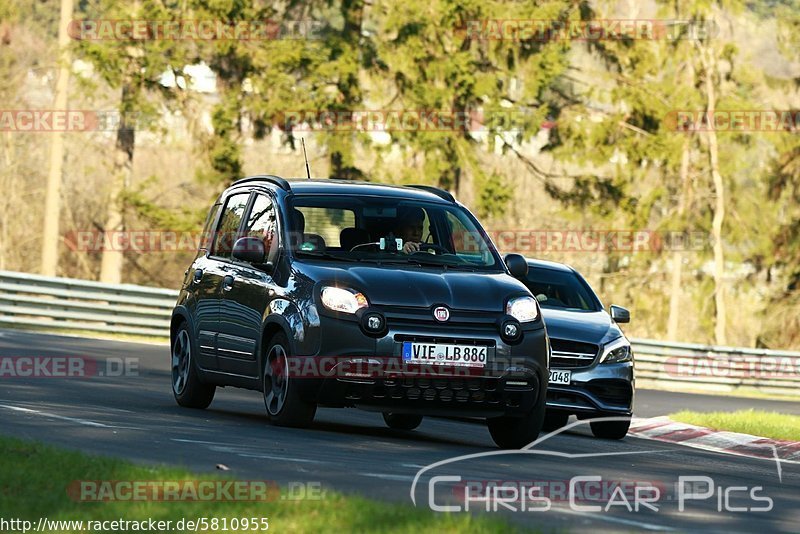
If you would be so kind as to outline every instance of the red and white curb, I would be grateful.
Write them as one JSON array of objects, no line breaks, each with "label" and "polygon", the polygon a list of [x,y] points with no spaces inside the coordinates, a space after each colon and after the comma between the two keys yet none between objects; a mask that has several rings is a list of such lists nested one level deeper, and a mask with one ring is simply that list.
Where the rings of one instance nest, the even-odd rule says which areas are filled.
[{"label": "red and white curb", "polygon": [[731,432],[716,430],[673,421],[665,416],[653,418],[634,418],[628,434],[639,438],[678,444],[708,451],[773,460],[779,460],[783,462],[800,464],[800,442],[778,440]]}]

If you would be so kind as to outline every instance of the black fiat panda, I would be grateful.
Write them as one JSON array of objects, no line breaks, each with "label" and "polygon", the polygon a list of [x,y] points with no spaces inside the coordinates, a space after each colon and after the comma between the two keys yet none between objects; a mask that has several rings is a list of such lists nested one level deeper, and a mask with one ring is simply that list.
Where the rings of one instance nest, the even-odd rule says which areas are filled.
[{"label": "black fiat panda", "polygon": [[217,386],[232,386],[262,391],[268,417],[274,424],[301,427],[312,423],[317,406],[358,408],[382,413],[388,427],[407,430],[415,429],[425,415],[484,417],[494,441],[502,448],[520,448],[537,438],[543,423],[547,390],[549,343],[538,302],[520,280],[527,274],[527,262],[519,255],[508,255],[503,260],[474,216],[445,190],[424,186],[394,186],[335,180],[287,180],[274,176],[256,176],[237,181],[220,195],[208,214],[202,247],[186,273],[171,320],[172,388],[178,405],[203,409],[211,403]]}]

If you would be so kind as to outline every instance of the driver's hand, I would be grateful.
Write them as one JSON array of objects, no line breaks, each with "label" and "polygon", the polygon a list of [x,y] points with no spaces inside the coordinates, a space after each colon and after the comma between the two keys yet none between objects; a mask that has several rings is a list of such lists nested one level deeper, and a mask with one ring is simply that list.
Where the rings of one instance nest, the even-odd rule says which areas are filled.
[{"label": "driver's hand", "polygon": [[411,242],[406,242],[403,246],[402,251],[406,254],[411,254],[417,252],[419,252],[420,248],[419,243]]}]

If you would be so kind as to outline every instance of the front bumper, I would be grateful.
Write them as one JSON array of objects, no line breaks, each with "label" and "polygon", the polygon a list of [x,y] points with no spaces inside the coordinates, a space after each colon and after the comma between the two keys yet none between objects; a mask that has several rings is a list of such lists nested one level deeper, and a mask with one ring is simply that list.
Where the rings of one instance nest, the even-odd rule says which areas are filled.
[{"label": "front bumper", "polygon": [[[494,417],[506,415],[524,415],[533,408],[543,388],[540,382],[532,375],[525,376],[509,374],[501,377],[429,377],[421,376],[377,377],[371,380],[344,378],[329,379],[324,383],[319,395],[319,403],[338,406],[351,406],[370,411],[445,416]],[[525,385],[508,385],[509,382]]]},{"label": "front bumper", "polygon": [[549,385],[547,392],[547,410],[587,417],[594,415],[632,415],[635,385],[633,362],[608,364],[595,364],[588,368],[572,369],[570,385]]},{"label": "front bumper", "polygon": [[[544,397],[547,381],[546,367],[549,341],[541,321],[523,328],[522,339],[514,344],[507,344],[491,324],[484,327],[433,324],[395,325],[389,322],[387,332],[378,337],[367,336],[357,322],[325,317],[321,321],[322,350],[311,358],[333,357],[344,365],[355,360],[378,361],[392,372],[369,373],[365,376],[350,376],[335,369],[317,382],[311,393],[318,404],[330,406],[351,406],[372,411],[429,415],[484,417],[527,414]],[[488,346],[486,368],[467,371],[463,368],[442,368],[434,366],[412,367],[404,365],[401,354],[402,342],[410,340],[449,343],[471,343]]]}]

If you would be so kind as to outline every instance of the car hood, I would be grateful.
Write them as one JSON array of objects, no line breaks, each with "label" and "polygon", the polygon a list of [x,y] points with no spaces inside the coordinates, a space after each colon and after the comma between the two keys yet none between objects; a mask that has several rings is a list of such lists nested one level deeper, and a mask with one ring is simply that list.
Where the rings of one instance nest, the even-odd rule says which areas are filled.
[{"label": "car hood", "polygon": [[600,345],[606,343],[623,335],[622,331],[611,319],[608,313],[604,311],[590,312],[567,311],[549,308],[541,308],[548,334],[552,338],[569,340]]},{"label": "car hood", "polygon": [[371,304],[392,306],[429,308],[435,305],[445,305],[453,309],[473,311],[503,312],[506,299],[511,296],[530,295],[524,284],[505,273],[470,272],[413,266],[383,265],[323,264],[319,263],[305,263],[304,270],[312,279],[363,292]]}]

